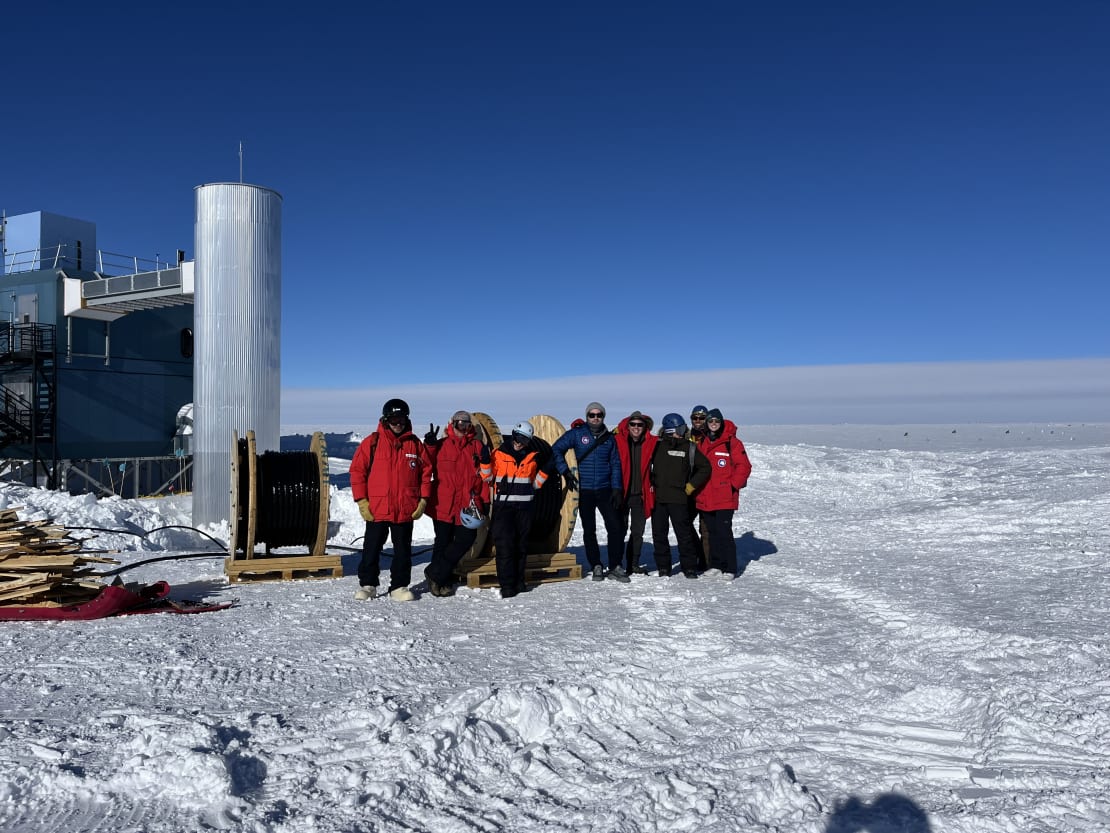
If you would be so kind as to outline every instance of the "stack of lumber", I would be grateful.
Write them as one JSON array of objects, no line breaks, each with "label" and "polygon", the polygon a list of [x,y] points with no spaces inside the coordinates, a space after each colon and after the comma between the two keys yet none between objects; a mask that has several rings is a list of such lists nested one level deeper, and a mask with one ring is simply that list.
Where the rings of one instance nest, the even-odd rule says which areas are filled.
[{"label": "stack of lumber", "polygon": [[21,521],[15,509],[2,509],[0,513],[0,605],[72,605],[92,600],[105,586],[89,578],[95,575],[92,564],[119,564],[116,560],[82,551],[82,542],[69,537],[67,529],[52,524],[49,520]]}]

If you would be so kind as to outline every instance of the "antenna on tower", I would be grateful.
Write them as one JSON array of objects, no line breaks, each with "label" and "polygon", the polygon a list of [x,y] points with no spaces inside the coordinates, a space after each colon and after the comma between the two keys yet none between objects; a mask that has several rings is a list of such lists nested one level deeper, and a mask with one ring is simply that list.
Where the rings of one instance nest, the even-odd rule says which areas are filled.
[{"label": "antenna on tower", "polygon": [[239,181],[241,185],[243,182],[243,147],[242,140],[240,140],[239,145]]}]

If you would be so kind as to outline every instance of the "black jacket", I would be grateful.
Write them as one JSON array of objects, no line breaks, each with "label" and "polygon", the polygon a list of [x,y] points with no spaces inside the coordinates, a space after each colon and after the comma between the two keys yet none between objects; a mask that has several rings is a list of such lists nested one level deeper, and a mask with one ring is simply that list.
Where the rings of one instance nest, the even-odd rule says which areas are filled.
[{"label": "black jacket", "polygon": [[669,503],[683,503],[687,501],[685,486],[689,481],[697,490],[709,481],[711,473],[709,460],[697,447],[686,438],[666,435],[660,438],[652,457],[651,476],[655,488],[656,502]]}]

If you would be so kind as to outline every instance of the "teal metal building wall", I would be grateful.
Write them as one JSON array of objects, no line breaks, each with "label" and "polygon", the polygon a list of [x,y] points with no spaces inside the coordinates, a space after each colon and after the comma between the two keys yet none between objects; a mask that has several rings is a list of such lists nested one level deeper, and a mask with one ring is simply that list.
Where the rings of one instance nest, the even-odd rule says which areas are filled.
[{"label": "teal metal building wall", "polygon": [[[64,316],[62,279],[56,269],[46,269],[0,276],[0,326],[35,323],[55,326],[56,436],[58,459],[95,459],[173,455],[177,410],[193,398],[193,364],[191,350],[193,307],[189,305],[133,312],[111,322]],[[0,449],[0,457],[20,459],[30,457],[30,448],[20,444],[9,444]],[[0,369],[0,383],[18,388],[22,383],[20,368]],[[69,268],[65,272],[69,278],[94,279],[97,273]]]}]

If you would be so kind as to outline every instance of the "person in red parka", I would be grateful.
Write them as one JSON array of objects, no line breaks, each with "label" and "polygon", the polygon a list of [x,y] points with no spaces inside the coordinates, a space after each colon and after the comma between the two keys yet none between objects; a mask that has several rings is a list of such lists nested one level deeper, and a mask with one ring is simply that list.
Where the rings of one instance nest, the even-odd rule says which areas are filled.
[{"label": "person in red parka", "polygon": [[618,516],[622,523],[623,532],[628,535],[625,551],[626,571],[631,573],[647,574],[647,568],[639,563],[646,523],[654,507],[654,491],[649,475],[652,457],[658,438],[651,434],[654,420],[637,410],[621,421],[613,434],[620,458],[623,486]]},{"label": "person in red parka", "polygon": [[714,408],[707,413],[705,430],[697,442],[698,448],[711,463],[711,479],[696,493],[696,506],[709,541],[709,568],[707,575],[723,574],[730,579],[737,575],[737,558],[732,529],[733,515],[738,507],[739,493],[747,484],[752,467],[744,445],[737,436],[737,429],[732,421],[724,419],[720,409]]},{"label": "person in red parka", "polygon": [[360,600],[376,598],[379,579],[379,558],[387,538],[392,538],[393,548],[389,594],[394,601],[410,601],[415,598],[408,586],[411,580],[411,546],[414,521],[423,515],[431,492],[431,468],[424,445],[412,432],[408,404],[399,399],[392,399],[386,402],[376,431],[362,441],[351,463],[350,470],[352,495],[366,524],[362,555],[358,570],[360,586],[354,597]]},{"label": "person in red parka", "polygon": [[[453,575],[458,563],[475,542],[479,529],[488,517],[489,483],[492,476],[490,449],[477,437],[470,412],[461,409],[453,415],[443,438],[439,438],[433,425],[423,439],[433,471],[431,496],[427,510],[433,521],[435,536],[431,561],[425,572],[432,595],[446,597],[454,594]],[[465,516],[462,512],[473,509]]]}]

